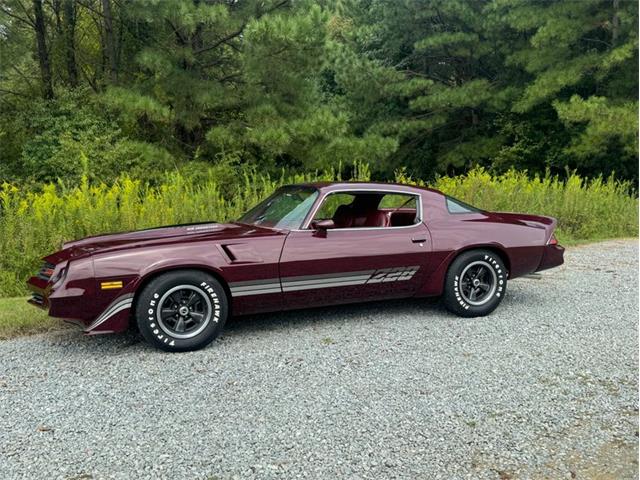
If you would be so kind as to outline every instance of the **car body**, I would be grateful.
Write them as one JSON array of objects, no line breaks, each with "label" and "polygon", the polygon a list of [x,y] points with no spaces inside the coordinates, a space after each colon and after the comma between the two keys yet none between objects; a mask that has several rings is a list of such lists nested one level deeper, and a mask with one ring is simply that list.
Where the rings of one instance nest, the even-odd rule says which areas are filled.
[{"label": "car body", "polygon": [[[563,250],[553,235],[556,223],[554,218],[524,214],[486,212],[467,205],[433,189],[397,184],[340,182],[285,186],[256,208],[277,209],[273,203],[297,202],[277,225],[265,221],[266,214],[249,214],[239,221],[224,224],[212,222],[162,227],[130,232],[96,236],[65,243],[61,250],[45,257],[43,268],[26,282],[33,293],[30,303],[48,310],[49,315],[77,323],[88,334],[120,332],[129,328],[139,292],[156,277],[177,270],[202,271],[214,278],[222,286],[230,314],[236,315],[393,298],[438,296],[444,293],[446,275],[455,259],[467,251],[492,252],[504,269],[504,281],[563,264]],[[319,209],[331,209],[330,202],[338,205],[330,219],[319,218]],[[380,202],[387,199],[398,204],[384,208]]]}]

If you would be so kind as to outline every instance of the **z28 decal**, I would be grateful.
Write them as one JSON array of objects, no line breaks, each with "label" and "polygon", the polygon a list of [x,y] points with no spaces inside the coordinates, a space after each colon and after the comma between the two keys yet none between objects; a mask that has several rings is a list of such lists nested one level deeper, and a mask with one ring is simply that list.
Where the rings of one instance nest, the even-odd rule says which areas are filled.
[{"label": "z28 decal", "polygon": [[229,285],[233,297],[274,293],[279,293],[324,288],[359,285],[410,280],[420,268],[419,266],[410,266],[406,267],[397,267],[337,274],[331,274],[285,277],[280,280],[276,278],[258,281],[236,282]]}]

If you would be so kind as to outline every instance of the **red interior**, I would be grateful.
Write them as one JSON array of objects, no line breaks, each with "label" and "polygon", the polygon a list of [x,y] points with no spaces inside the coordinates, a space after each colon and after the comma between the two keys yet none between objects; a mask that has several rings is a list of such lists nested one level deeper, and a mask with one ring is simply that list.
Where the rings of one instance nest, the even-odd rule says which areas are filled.
[{"label": "red interior", "polygon": [[335,228],[379,227],[392,227],[413,225],[415,223],[416,209],[377,209],[359,210],[355,208],[351,205],[342,205],[338,207],[333,217]]}]

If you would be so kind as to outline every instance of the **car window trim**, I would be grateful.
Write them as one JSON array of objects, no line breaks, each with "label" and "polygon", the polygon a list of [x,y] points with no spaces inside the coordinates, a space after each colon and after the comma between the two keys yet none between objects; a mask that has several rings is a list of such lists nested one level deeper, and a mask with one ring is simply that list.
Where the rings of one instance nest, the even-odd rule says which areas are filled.
[{"label": "car window trim", "polygon": [[321,194],[317,200],[317,204],[313,207],[303,223],[301,228],[297,229],[293,229],[290,231],[314,231],[310,227],[311,222],[327,196],[337,193],[354,193],[369,192],[389,194],[396,194],[407,195],[417,197],[416,214],[416,220],[413,225],[380,227],[354,227],[330,229],[332,232],[337,231],[356,231],[379,230],[389,230],[413,228],[420,225],[423,220],[423,212],[422,197],[421,193],[402,190],[398,190],[371,188],[343,188],[324,192],[320,191]]}]

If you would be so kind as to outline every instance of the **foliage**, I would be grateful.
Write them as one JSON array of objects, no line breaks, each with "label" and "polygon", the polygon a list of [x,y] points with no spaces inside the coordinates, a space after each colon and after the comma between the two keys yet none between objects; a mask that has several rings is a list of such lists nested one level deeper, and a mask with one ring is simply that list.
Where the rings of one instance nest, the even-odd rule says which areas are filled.
[{"label": "foliage", "polygon": [[[38,268],[41,256],[56,249],[63,241],[106,232],[123,231],[170,224],[203,221],[226,221],[235,219],[282,184],[318,180],[341,180],[340,169],[306,174],[281,174],[275,177],[248,168],[232,179],[222,168],[212,170],[204,177],[201,171],[198,181],[176,172],[166,175],[161,185],[152,186],[124,175],[114,184],[90,184],[85,177],[77,187],[47,184],[38,192],[5,184],[0,187],[0,297],[24,294],[24,280]],[[480,168],[458,177],[440,177],[432,184],[435,188],[482,208],[490,210],[524,211],[555,216],[559,221],[558,234],[562,240],[579,240],[638,235],[638,199],[629,195],[629,182],[617,182],[614,178],[586,180],[571,172],[566,181],[550,175],[529,178],[524,172],[509,171],[502,175],[495,176]],[[354,180],[369,180],[369,167],[363,164],[357,164],[352,168]],[[396,181],[424,184],[424,181],[413,181],[402,168],[395,173]],[[235,167],[228,167],[232,173]]]},{"label": "foliage", "polygon": [[616,177],[637,181],[638,2],[623,0],[562,0],[538,2],[527,0],[297,0],[140,0],[132,3],[109,0],[0,0],[0,178],[23,184],[61,180],[77,186],[85,174],[91,182],[110,182],[121,173],[158,183],[166,170],[193,170],[215,165],[249,166],[274,175],[283,167],[296,173],[360,161],[370,164],[374,176],[385,180],[400,166],[421,177],[460,173],[480,164],[498,174],[514,167],[543,175],[546,170],[564,176],[567,167],[591,178],[616,172]]},{"label": "foliage", "polygon": [[580,177],[574,172],[569,172],[563,181],[547,172],[544,176],[536,175],[531,179],[525,172],[510,170],[501,175],[495,176],[481,168],[469,171],[467,175],[459,177],[440,177],[435,183],[435,187],[468,203],[490,210],[525,212],[552,216],[558,218],[558,238],[569,242],[631,236],[638,236],[638,200],[633,196],[629,196],[630,182],[617,182],[613,176],[606,178],[598,177],[589,180]]},{"label": "foliage", "polygon": [[403,165],[424,176],[435,172],[460,172],[474,165],[485,165],[501,172],[515,166],[543,174],[548,167],[556,174],[563,174],[566,166],[591,176],[615,171],[625,178],[637,179],[638,2],[600,0],[533,2],[526,0],[408,0],[400,2],[354,0],[339,2],[333,33],[336,60],[331,64],[335,80],[361,130],[393,136],[399,140],[399,147],[386,161],[386,172]]},{"label": "foliage", "polygon": [[[0,150],[0,179],[16,182],[38,183],[55,181],[59,178],[68,183],[77,184],[83,175],[96,182],[113,182],[120,174],[125,172],[138,178],[153,180],[165,171],[174,168],[176,164],[171,154],[156,145],[129,139],[123,136],[119,128],[112,123],[108,117],[98,114],[98,106],[92,103],[92,97],[85,91],[77,90],[64,94],[53,100],[36,100],[21,107],[11,123],[5,126],[4,137],[8,158]],[[19,148],[22,152],[17,160],[10,158]]]}]

